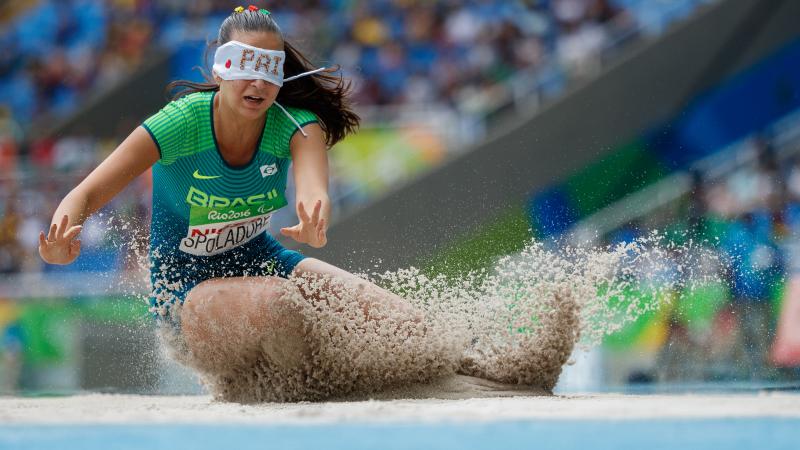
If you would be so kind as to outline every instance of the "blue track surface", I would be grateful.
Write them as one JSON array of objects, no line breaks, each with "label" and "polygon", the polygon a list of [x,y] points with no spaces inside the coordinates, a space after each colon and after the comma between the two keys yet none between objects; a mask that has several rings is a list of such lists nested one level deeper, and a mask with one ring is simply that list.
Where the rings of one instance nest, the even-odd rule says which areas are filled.
[{"label": "blue track surface", "polygon": [[252,425],[211,426],[207,425],[99,426],[0,426],[0,449],[24,450],[29,449],[89,450],[96,449],[145,449],[149,450],[187,448],[195,450],[214,449],[318,449],[322,450],[391,449],[562,449],[618,450],[701,449],[737,450],[742,449],[800,449],[800,419],[760,418],[750,419],[650,420],[599,421],[595,420],[569,420],[442,424],[360,424],[268,426]]}]

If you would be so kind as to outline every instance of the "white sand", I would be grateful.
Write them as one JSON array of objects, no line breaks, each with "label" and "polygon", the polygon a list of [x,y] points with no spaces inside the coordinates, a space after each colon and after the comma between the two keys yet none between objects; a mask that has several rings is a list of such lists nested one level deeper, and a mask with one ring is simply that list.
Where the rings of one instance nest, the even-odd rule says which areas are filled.
[{"label": "white sand", "polygon": [[[243,403],[349,400],[358,399],[398,386],[424,384],[452,376],[465,375],[507,385],[523,385],[550,393],[579,338],[588,347],[646,312],[658,309],[661,301],[678,288],[680,281],[697,278],[690,274],[668,281],[661,272],[674,272],[675,255],[694,253],[692,247],[660,246],[661,236],[655,235],[611,248],[579,248],[567,246],[552,249],[532,240],[519,254],[499,259],[492,270],[472,272],[453,278],[442,275],[428,275],[415,268],[363,275],[385,290],[358,281],[305,274],[285,280],[257,277],[210,281],[194,287],[181,308],[169,294],[168,286],[181,280],[156,280],[157,289],[166,286],[156,311],[183,322],[181,333],[169,327],[161,330],[163,346],[175,360],[196,371],[214,399]],[[459,395],[447,395],[445,399],[468,398],[461,389]],[[432,396],[427,394],[401,397],[425,399]],[[645,287],[647,295],[629,294]],[[694,267],[691,257],[681,266]]]},{"label": "white sand", "polygon": [[613,394],[574,395],[546,397],[483,398],[454,400],[425,399],[407,400],[307,403],[273,403],[254,405],[214,402],[210,396],[149,396],[94,394],[55,398],[0,398],[0,424],[178,424],[182,423],[245,424],[296,424],[388,422],[474,422],[531,419],[610,419],[614,420],[688,418],[781,417],[800,418],[800,393],[760,393],[730,395],[649,395],[645,396]]}]

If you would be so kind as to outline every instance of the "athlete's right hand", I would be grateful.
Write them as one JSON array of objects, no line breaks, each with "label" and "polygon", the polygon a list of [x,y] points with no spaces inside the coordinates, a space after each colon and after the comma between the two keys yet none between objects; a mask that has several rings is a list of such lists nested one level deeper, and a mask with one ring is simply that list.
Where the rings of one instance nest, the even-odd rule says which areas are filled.
[{"label": "athlete's right hand", "polygon": [[76,225],[66,229],[69,222],[67,215],[64,215],[59,225],[52,223],[48,234],[45,238],[44,232],[40,232],[39,239],[39,254],[46,263],[53,264],[65,265],[71,263],[80,255],[81,243],[80,239],[75,239],[82,230],[82,225]]}]

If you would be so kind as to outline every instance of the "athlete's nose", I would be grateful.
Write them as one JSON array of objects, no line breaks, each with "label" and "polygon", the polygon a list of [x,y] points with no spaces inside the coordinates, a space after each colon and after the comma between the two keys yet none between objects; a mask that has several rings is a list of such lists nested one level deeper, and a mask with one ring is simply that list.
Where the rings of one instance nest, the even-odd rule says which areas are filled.
[{"label": "athlete's nose", "polygon": [[251,81],[251,85],[259,89],[263,89],[267,87],[268,82],[264,80],[260,79],[255,79]]}]

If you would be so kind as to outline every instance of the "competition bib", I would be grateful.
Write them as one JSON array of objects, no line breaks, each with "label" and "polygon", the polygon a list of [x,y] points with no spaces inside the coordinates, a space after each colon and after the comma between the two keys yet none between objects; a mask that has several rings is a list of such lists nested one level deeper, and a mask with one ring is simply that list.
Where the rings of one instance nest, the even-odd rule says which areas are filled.
[{"label": "competition bib", "polygon": [[192,205],[190,209],[189,225],[186,237],[182,239],[179,247],[181,251],[198,256],[209,256],[218,254],[247,243],[267,230],[271,216],[274,212],[287,204],[285,197],[281,195],[272,199],[256,204],[242,204],[237,206],[211,207]]}]

